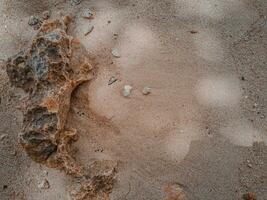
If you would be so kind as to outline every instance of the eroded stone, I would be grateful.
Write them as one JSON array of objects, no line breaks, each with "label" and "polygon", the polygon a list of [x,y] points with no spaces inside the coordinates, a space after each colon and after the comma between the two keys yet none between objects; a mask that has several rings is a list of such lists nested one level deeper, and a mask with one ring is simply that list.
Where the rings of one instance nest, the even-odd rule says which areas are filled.
[{"label": "eroded stone", "polygon": [[[44,164],[50,167],[62,169],[73,177],[73,182],[81,186],[72,194],[72,199],[81,200],[89,197],[92,199],[106,196],[110,192],[114,182],[115,168],[113,162],[106,162],[96,163],[88,169],[86,169],[76,162],[71,153],[71,144],[78,139],[77,134],[75,129],[66,129],[65,125],[70,107],[70,101],[72,92],[83,82],[91,80],[94,76],[94,68],[85,49],[76,38],[74,39],[66,33],[67,25],[70,21],[68,17],[61,20],[47,20],[43,23],[36,36],[32,42],[29,49],[20,52],[6,61],[6,70],[12,85],[23,89],[28,94],[23,103],[22,110],[24,115],[22,132],[19,134],[20,142],[27,153],[31,158],[37,162]],[[45,181],[41,183],[40,188],[49,188],[49,183]]]},{"label": "eroded stone", "polygon": [[68,151],[70,143],[75,140],[76,131],[72,130],[65,130],[65,124],[70,102],[71,92],[80,84],[93,78],[92,65],[85,50],[79,42],[67,34],[65,20],[47,20],[42,26],[31,44],[30,48],[17,54],[8,60],[6,65],[9,78],[12,84],[17,87],[21,88],[28,94],[28,98],[24,103],[24,108],[23,112],[24,116],[23,126],[23,130],[20,136],[20,141],[27,153],[33,160],[60,168],[64,168],[70,173],[75,173],[79,171],[72,162],[72,159]]}]

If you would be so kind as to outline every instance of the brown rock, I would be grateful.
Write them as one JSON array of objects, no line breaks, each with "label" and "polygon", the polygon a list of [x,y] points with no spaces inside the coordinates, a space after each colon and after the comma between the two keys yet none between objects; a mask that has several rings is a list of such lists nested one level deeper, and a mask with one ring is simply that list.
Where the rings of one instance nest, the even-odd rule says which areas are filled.
[{"label": "brown rock", "polygon": [[256,198],[254,194],[250,193],[247,193],[243,195],[243,199],[246,200],[256,200]]},{"label": "brown rock", "polygon": [[73,199],[78,200],[88,199],[97,200],[102,200],[109,199],[108,196],[112,189],[115,182],[114,176],[116,175],[117,162],[109,160],[105,160],[101,161],[96,161],[89,167],[90,174],[87,175],[90,177],[88,181],[85,181],[81,183],[78,187],[71,192],[71,195]]},{"label": "brown rock", "polygon": [[24,117],[22,134],[20,136],[20,141],[29,156],[34,160],[38,162],[47,164],[54,167],[64,168],[69,173],[79,173],[79,169],[69,154],[69,145],[77,139],[76,130],[65,130],[65,123],[69,108],[71,93],[81,83],[89,80],[93,78],[92,69],[93,69],[85,49],[81,45],[78,41],[74,39],[66,33],[67,26],[64,20],[48,20],[45,21],[31,44],[30,48],[17,54],[7,61],[7,72],[12,85],[21,88],[28,93],[28,97],[24,105],[23,113]]},{"label": "brown rock", "polygon": [[[81,45],[79,40],[73,38],[66,33],[67,28],[67,24],[71,22],[71,17],[66,17],[62,20],[46,20],[42,25],[28,50],[21,52],[9,59],[6,63],[6,68],[10,81],[13,86],[21,88],[27,93],[27,97],[23,105],[23,129],[20,135],[20,142],[29,156],[37,162],[45,164],[50,167],[62,169],[73,177],[73,184],[80,185],[71,193],[72,199],[81,200],[86,198],[95,199],[107,199],[115,180],[116,166],[116,162],[110,161],[97,161],[91,166],[87,170],[74,160],[71,154],[71,143],[77,140],[77,134],[75,129],[65,129],[67,117],[69,111],[71,94],[76,87],[83,82],[91,80],[94,76],[93,67],[85,49]],[[48,181],[45,180],[38,185],[39,188],[48,189],[50,186]]]}]

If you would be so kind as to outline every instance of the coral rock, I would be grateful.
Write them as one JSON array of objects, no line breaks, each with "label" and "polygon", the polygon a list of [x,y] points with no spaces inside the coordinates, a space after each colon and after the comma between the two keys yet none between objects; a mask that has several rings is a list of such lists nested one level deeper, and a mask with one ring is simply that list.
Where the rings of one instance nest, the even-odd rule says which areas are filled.
[{"label": "coral rock", "polygon": [[20,141],[27,153],[33,160],[50,165],[54,167],[64,168],[69,173],[78,173],[80,169],[75,165],[73,160],[69,154],[69,146],[71,142],[77,139],[76,130],[66,130],[65,127],[66,118],[69,111],[70,98],[73,91],[78,85],[93,78],[93,67],[85,50],[78,41],[74,39],[66,33],[67,26],[64,20],[47,20],[42,25],[33,41],[28,49],[19,53],[8,60],[6,64],[7,71],[11,84],[22,89],[28,94],[28,98],[24,103],[23,115],[24,114],[23,130],[20,136]]}]

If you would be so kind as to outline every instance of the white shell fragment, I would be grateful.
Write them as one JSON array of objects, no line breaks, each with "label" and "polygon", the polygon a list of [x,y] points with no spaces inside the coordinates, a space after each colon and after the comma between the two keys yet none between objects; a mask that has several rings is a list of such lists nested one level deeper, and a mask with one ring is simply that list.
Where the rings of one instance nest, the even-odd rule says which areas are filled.
[{"label": "white shell fragment", "polygon": [[125,85],[123,89],[123,96],[125,97],[129,97],[131,93],[132,88],[133,87],[129,85]]}]

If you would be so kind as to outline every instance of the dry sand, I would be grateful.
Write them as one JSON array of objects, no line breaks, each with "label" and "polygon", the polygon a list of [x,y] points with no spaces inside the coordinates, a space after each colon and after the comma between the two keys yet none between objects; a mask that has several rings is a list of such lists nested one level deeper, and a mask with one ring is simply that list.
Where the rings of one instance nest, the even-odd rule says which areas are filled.
[{"label": "dry sand", "polygon": [[[43,11],[50,10],[53,18],[60,13],[77,16],[68,31],[80,40],[98,64],[98,73],[96,79],[89,83],[84,84],[73,94],[68,124],[78,130],[80,138],[75,144],[77,161],[89,166],[92,161],[106,159],[119,161],[117,180],[109,199],[118,200],[162,200],[181,199],[204,200],[241,200],[244,193],[252,192],[258,200],[267,200],[267,91],[267,1],[263,0],[134,0],[83,0],[80,5],[73,6],[66,0],[50,0],[46,1],[28,0],[0,0],[0,58],[4,60],[13,55],[30,43],[36,31],[28,25],[28,20],[31,15],[41,15]],[[4,67],[1,67],[1,76],[0,133],[8,135],[0,141],[0,199],[53,200],[68,200],[68,189],[71,184],[70,178],[62,172],[39,165],[29,159],[21,148],[17,141],[17,135],[20,131],[22,119],[21,113],[16,108],[23,97],[19,90],[10,87]],[[94,18],[90,20],[81,17],[84,8],[90,8],[94,14]],[[122,92],[124,85],[130,85],[134,88],[128,98],[123,97]],[[46,178],[50,185],[49,189],[40,189],[37,185]],[[143,95],[142,91],[145,86],[151,87],[151,94]],[[120,57],[116,59],[111,53],[114,48],[118,50]],[[117,77],[117,81],[110,85],[107,84],[112,76]],[[94,30],[85,37],[86,30],[93,25]]]}]

